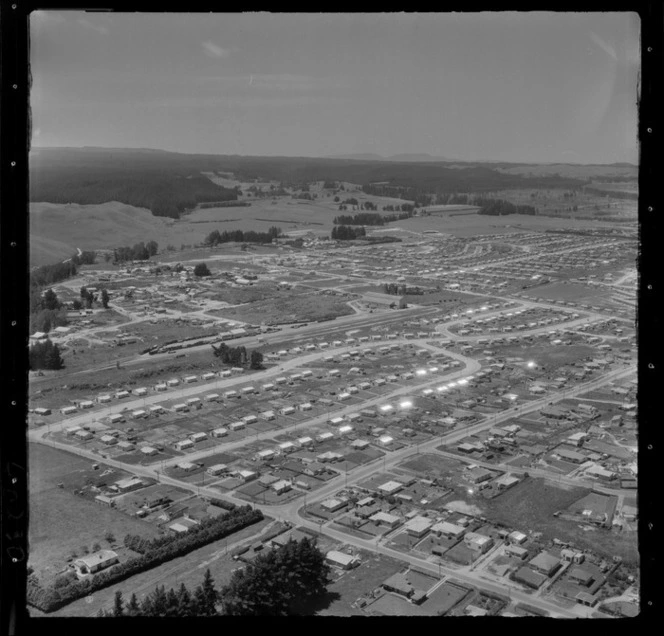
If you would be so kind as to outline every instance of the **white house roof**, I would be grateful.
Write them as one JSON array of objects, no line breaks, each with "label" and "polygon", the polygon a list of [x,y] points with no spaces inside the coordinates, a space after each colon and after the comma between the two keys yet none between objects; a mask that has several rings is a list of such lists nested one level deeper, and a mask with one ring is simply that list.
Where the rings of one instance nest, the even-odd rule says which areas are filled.
[{"label": "white house roof", "polygon": [[118,554],[113,551],[109,550],[101,550],[94,553],[77,559],[75,563],[79,563],[91,568],[100,564],[103,564],[118,558]]}]

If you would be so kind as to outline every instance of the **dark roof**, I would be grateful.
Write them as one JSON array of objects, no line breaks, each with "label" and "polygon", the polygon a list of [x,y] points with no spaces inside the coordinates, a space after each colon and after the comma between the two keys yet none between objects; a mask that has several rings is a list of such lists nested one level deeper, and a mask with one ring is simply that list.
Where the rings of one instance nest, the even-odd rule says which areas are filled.
[{"label": "dark roof", "polygon": [[515,573],[514,578],[519,581],[521,581],[535,588],[539,588],[542,584],[547,578],[545,575],[538,573],[527,567],[522,567]]}]

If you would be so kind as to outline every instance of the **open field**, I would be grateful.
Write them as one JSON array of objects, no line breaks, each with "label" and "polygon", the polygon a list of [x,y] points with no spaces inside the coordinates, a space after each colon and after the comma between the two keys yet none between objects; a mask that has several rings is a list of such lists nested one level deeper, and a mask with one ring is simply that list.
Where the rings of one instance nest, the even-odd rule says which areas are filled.
[{"label": "open field", "polygon": [[254,302],[248,305],[209,312],[224,318],[268,325],[300,321],[315,321],[329,319],[354,313],[353,309],[348,306],[346,299],[330,296],[308,295],[294,297],[274,298],[267,300]]},{"label": "open field", "polygon": [[471,237],[486,234],[505,234],[566,228],[581,229],[596,229],[603,226],[614,228],[615,224],[595,220],[586,220],[523,215],[490,216],[465,214],[460,216],[440,215],[434,215],[427,217],[416,217],[391,224],[387,233],[399,236],[393,229],[399,228],[409,233],[420,233],[431,230],[460,237]]},{"label": "open field", "polygon": [[97,205],[30,203],[30,247],[31,266],[57,262],[61,256],[66,259],[76,252],[77,247],[83,250],[90,250],[132,245],[139,241],[155,240],[162,246],[177,240],[177,245],[186,240],[193,240],[193,232],[188,237],[186,231],[173,231],[173,220],[154,216],[149,210],[135,207],[116,202],[110,202]]},{"label": "open field", "polygon": [[[261,281],[250,286],[238,287],[223,286],[216,291],[213,291],[204,293],[205,297],[213,300],[225,302],[231,305],[235,305],[281,298],[281,299],[290,298],[299,294],[310,293],[310,290],[300,288],[288,289],[290,290],[279,289],[275,283],[265,281]],[[221,265],[220,269],[225,269],[225,265]]]},{"label": "open field", "polygon": [[[333,218],[339,214],[338,207],[331,199],[311,202],[280,199],[273,205],[271,200],[255,201],[248,207],[198,209],[177,220],[153,216],[148,210],[114,202],[92,205],[40,203],[30,203],[31,266],[52,263],[70,257],[77,249],[88,250],[132,245],[139,241],[156,240],[162,250],[169,244],[177,249],[184,245],[199,245],[213,229],[221,231],[239,229],[265,232],[272,226],[280,227],[284,233],[295,230],[328,236],[333,226]],[[538,216],[510,215],[502,217],[489,217],[473,214],[445,213],[399,221],[380,228],[383,233],[399,235],[396,228],[401,228],[407,234],[433,230],[462,237],[469,237],[485,233],[498,234],[563,228],[596,228],[605,224],[610,227],[616,225],[599,219],[587,220]],[[361,201],[370,200],[378,204],[377,214],[392,214],[381,210],[382,206],[406,201],[365,195],[353,192],[345,194]],[[176,251],[171,254],[172,260],[186,260],[186,254]],[[228,253],[228,247],[216,248],[215,253]],[[621,201],[614,205],[634,205],[634,201]],[[239,253],[239,246],[233,247]],[[344,214],[353,214],[347,210]]]},{"label": "open field", "polygon": [[[75,473],[83,473],[90,468],[91,462],[52,448],[31,444],[29,448],[30,462],[30,508],[29,541],[30,551],[29,564],[40,579],[48,583],[52,577],[66,568],[68,558],[74,551],[80,556],[84,555],[83,547],[90,549],[95,542],[106,548],[110,546],[104,537],[109,531],[113,534],[119,547],[115,549],[123,560],[124,549],[121,545],[123,537],[130,532],[149,537],[160,533],[154,526],[72,493],[70,488],[59,488],[57,484],[65,481],[68,476],[75,478]],[[114,480],[127,476],[117,472],[113,476]],[[98,472],[104,472],[102,463]]]},{"label": "open field", "polygon": [[554,283],[536,287],[536,292],[539,297],[553,300],[578,301],[587,301],[591,300],[595,301],[600,298],[606,298],[611,292],[592,287],[568,283]]},{"label": "open field", "polygon": [[543,176],[558,175],[565,177],[580,179],[621,177],[629,177],[638,178],[638,166],[627,164],[601,165],[566,164],[554,163],[552,164],[530,164],[512,165],[506,164],[498,165],[494,169],[500,172],[528,176]]},{"label": "open field", "polygon": [[548,343],[541,343],[537,342],[533,343],[524,342],[506,345],[492,346],[492,349],[504,356],[523,356],[530,360],[534,360],[539,364],[549,369],[560,366],[566,365],[592,355],[596,353],[596,349],[588,345],[578,344],[568,345],[564,347],[553,347]]}]

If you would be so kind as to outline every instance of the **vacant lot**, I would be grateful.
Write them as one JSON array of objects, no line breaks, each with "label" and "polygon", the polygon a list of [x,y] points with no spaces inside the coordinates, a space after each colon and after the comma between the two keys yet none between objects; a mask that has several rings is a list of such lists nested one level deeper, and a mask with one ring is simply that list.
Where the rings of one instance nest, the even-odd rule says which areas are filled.
[{"label": "vacant lot", "polygon": [[598,220],[588,220],[520,215],[507,215],[502,217],[467,214],[452,216],[447,214],[425,217],[416,217],[394,223],[390,227],[397,227],[416,232],[423,232],[429,230],[435,230],[461,237],[470,237],[485,234],[504,234],[566,228],[583,229],[597,228],[603,225],[612,227],[616,224],[604,223]]},{"label": "vacant lot", "polygon": [[484,515],[491,520],[495,520],[522,531],[542,532],[544,540],[558,539],[570,542],[580,549],[588,549],[608,557],[620,556],[628,563],[635,563],[639,560],[635,537],[633,533],[596,528],[555,517],[552,513],[564,510],[588,494],[589,490],[581,488],[564,489],[542,479],[529,478],[494,499],[485,501],[477,500],[477,504],[482,507]]},{"label": "vacant lot", "polygon": [[565,489],[543,479],[529,478],[494,499],[485,501],[477,500],[477,504],[483,508],[487,517],[499,521],[516,528],[544,532],[546,538],[557,536],[554,532],[569,525],[565,522],[560,522],[553,515],[556,511],[564,510],[587,493],[587,489],[581,488]]},{"label": "vacant lot", "polygon": [[224,286],[218,291],[205,293],[204,295],[212,300],[225,302],[231,305],[241,304],[267,300],[275,298],[290,298],[299,294],[309,291],[304,289],[296,288],[289,290],[280,290],[275,283],[262,282],[244,287],[236,287]]},{"label": "vacant lot", "polygon": [[418,456],[414,459],[409,460],[400,465],[401,467],[406,468],[422,475],[438,477],[459,471],[466,465],[463,462],[430,454]]},{"label": "vacant lot", "polygon": [[491,298],[444,290],[431,293],[427,293],[420,295],[405,295],[404,298],[408,304],[427,305],[440,304],[445,310],[450,309],[454,309],[459,306],[466,305],[479,305],[485,303],[490,302]]},{"label": "vacant lot", "polygon": [[609,293],[596,288],[569,283],[554,283],[536,287],[536,293],[539,297],[543,298],[556,300],[559,299],[567,301],[586,301],[592,299],[605,298]]},{"label": "vacant lot", "polygon": [[225,318],[247,322],[269,325],[299,321],[315,321],[335,318],[339,316],[353,314],[354,312],[347,304],[347,299],[330,296],[306,295],[295,296],[291,294],[286,296],[273,298],[263,301],[258,301],[244,306],[231,308],[210,312]]},{"label": "vacant lot", "polygon": [[424,607],[413,604],[401,596],[391,593],[386,593],[380,597],[365,609],[371,614],[382,616],[427,616],[431,614]]},{"label": "vacant lot", "polygon": [[535,360],[539,365],[543,366],[549,371],[555,368],[569,364],[585,358],[597,356],[598,350],[593,347],[586,345],[551,346],[548,342],[537,341],[534,343],[525,342],[506,345],[491,346],[500,355],[508,357],[515,356],[523,356],[530,360]]},{"label": "vacant lot", "polygon": [[469,590],[465,588],[457,586],[450,582],[446,582],[435,590],[431,596],[424,602],[423,607],[432,615],[441,615],[446,613],[468,595]]}]

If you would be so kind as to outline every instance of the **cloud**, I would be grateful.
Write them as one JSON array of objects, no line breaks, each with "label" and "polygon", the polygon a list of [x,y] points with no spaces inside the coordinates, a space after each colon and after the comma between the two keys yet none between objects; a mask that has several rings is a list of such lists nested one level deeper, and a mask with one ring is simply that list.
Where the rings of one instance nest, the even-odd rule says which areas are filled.
[{"label": "cloud", "polygon": [[607,43],[598,35],[594,32],[590,30],[590,37],[593,42],[598,46],[610,57],[617,62],[617,55],[613,47]]},{"label": "cloud", "polygon": [[107,35],[109,32],[107,28],[103,26],[94,23],[85,18],[78,18],[77,23],[82,26],[92,29],[97,32],[101,34]]},{"label": "cloud", "polygon": [[297,93],[327,92],[347,87],[346,83],[338,78],[318,77],[281,73],[283,74],[260,74],[225,76],[199,76],[194,80],[200,84],[215,85],[225,85],[229,87],[244,88],[253,91],[287,93]]},{"label": "cloud", "polygon": [[229,51],[217,45],[211,41],[206,41],[202,43],[202,46],[205,51],[206,55],[218,59],[227,57],[229,55]]}]

